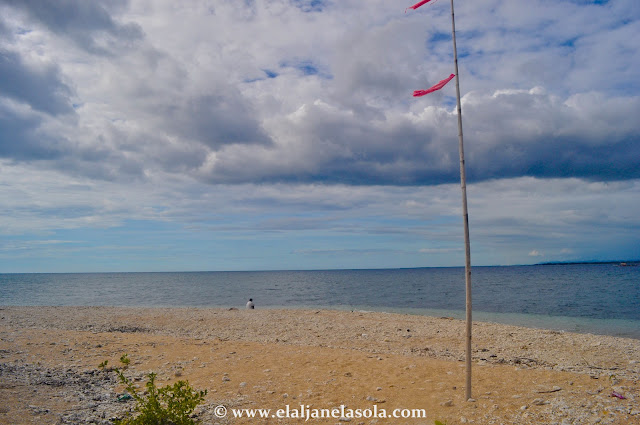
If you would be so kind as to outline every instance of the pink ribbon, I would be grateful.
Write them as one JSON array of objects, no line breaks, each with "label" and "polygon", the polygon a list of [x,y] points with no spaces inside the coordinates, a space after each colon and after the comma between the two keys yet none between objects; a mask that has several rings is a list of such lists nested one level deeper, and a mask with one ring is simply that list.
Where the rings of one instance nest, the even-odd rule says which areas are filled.
[{"label": "pink ribbon", "polygon": [[413,96],[415,97],[419,97],[441,89],[442,88],[450,81],[455,77],[455,74],[451,74],[448,78],[442,80],[433,86],[428,89],[424,90],[417,90],[413,92]]},{"label": "pink ribbon", "polygon": [[412,6],[411,6],[404,10],[406,14],[406,10],[411,9],[415,10],[425,4],[431,1],[432,0],[423,0],[417,3]]}]

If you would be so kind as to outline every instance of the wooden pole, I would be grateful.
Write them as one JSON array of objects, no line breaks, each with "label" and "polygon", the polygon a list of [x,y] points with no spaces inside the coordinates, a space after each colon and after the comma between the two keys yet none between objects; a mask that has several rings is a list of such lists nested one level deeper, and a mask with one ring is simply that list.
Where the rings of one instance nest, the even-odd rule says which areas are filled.
[{"label": "wooden pole", "polygon": [[466,298],[466,374],[465,397],[467,400],[472,398],[471,383],[471,371],[472,365],[471,361],[472,353],[472,311],[471,278],[470,245],[469,231],[466,186],[466,178],[464,154],[461,103],[457,53],[454,10],[454,2],[451,0],[452,37],[453,43],[456,83],[457,103],[458,132],[459,140],[460,172],[462,196],[462,210],[464,226],[465,256],[465,276]]}]

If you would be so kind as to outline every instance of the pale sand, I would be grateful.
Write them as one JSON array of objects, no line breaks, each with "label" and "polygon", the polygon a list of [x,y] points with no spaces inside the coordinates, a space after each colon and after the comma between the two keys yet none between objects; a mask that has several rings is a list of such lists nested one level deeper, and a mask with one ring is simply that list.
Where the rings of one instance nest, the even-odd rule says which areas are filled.
[{"label": "pale sand", "polygon": [[[315,310],[250,310],[75,307],[0,307],[0,364],[36,366],[50,370],[94,371],[104,359],[114,366],[125,352],[133,361],[127,372],[132,376],[157,371],[161,386],[179,379],[187,380],[195,388],[209,390],[204,408],[199,411],[205,423],[215,423],[212,409],[220,403],[232,408],[294,409],[302,405],[321,410],[345,405],[351,409],[402,409],[425,409],[426,419],[350,419],[351,424],[433,424],[435,419],[451,424],[640,424],[640,340],[568,333],[474,322],[473,349],[473,402],[464,401],[464,323],[454,319],[380,313]],[[0,424],[56,424],[65,411],[87,409],[86,401],[70,400],[64,385],[28,385],[6,372],[0,376]],[[219,423],[304,423],[299,419],[226,419]],[[308,423],[345,423],[336,419],[312,420]],[[122,387],[114,386],[111,397],[122,391]],[[623,400],[611,396],[613,391],[627,398]]]}]

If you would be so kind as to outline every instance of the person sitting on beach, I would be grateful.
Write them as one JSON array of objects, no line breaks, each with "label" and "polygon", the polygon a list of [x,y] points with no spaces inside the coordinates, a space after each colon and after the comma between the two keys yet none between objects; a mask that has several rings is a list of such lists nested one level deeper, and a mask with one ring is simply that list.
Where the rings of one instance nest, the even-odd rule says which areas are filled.
[{"label": "person sitting on beach", "polygon": [[246,305],[246,309],[255,309],[255,305],[254,304],[252,298],[250,298]]}]

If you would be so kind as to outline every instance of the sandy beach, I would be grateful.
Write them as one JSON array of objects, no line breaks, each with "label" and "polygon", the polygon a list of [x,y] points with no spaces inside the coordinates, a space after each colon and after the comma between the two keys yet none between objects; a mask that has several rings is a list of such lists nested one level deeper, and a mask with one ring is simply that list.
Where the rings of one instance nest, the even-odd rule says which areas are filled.
[{"label": "sandy beach", "polygon": [[[474,323],[473,348],[473,401],[464,400],[464,323],[455,319],[356,311],[304,310],[252,310],[79,307],[0,307],[0,424],[39,424],[108,423],[133,407],[133,402],[117,401],[124,390],[112,372],[97,369],[104,360],[116,366],[121,355],[127,353],[132,362],[126,373],[142,387],[149,372],[157,372],[159,386],[186,379],[195,389],[208,389],[205,403],[195,411],[203,424],[253,423],[304,423],[304,419],[292,417],[291,410],[342,409],[346,416],[321,419],[310,418],[308,423],[399,424],[433,424],[435,420],[452,424],[640,424],[640,340],[517,327],[486,323]],[[270,409],[269,418],[234,418],[233,409]],[[424,417],[384,418],[379,416],[383,410],[388,415],[422,414]],[[289,406],[289,417],[276,417],[276,412]],[[350,417],[348,413],[359,410],[365,417]],[[225,406],[227,415],[221,418],[219,405]]]}]

